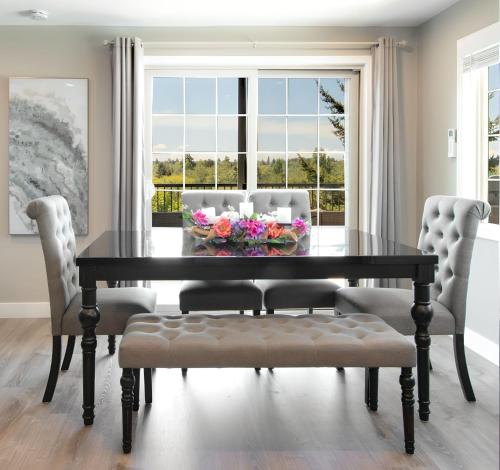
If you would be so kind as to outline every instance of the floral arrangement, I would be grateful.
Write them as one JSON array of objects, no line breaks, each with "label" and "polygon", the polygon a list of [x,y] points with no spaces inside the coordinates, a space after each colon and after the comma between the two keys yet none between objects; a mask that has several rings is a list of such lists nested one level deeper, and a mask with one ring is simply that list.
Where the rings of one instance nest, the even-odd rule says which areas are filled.
[{"label": "floral arrangement", "polygon": [[245,243],[251,245],[266,243],[280,244],[295,243],[310,232],[310,226],[308,222],[300,218],[296,218],[289,224],[281,224],[276,221],[275,213],[265,214],[254,213],[250,216],[239,217],[241,215],[232,208],[209,221],[207,214],[201,210],[190,210],[186,206],[183,211],[183,218],[184,226],[194,237],[215,243]]}]

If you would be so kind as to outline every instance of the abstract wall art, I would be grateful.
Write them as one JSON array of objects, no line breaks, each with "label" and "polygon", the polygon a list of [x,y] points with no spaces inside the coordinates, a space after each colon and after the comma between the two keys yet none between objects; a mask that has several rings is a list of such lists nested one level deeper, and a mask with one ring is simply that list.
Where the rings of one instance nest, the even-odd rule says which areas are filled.
[{"label": "abstract wall art", "polygon": [[58,194],[66,198],[70,207],[75,235],[88,234],[88,79],[11,78],[9,92],[9,234],[32,234],[37,232],[36,223],[26,216],[26,207],[31,200],[39,197]]}]

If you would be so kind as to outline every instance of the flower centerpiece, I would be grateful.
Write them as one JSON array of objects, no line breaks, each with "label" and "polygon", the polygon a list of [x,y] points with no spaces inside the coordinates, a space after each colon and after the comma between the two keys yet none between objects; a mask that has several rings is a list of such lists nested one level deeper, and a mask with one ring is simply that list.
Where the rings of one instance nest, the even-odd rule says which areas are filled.
[{"label": "flower centerpiece", "polygon": [[309,233],[311,224],[300,218],[296,218],[289,224],[279,224],[274,213],[264,214],[253,213],[249,216],[242,216],[232,208],[218,216],[212,222],[202,210],[191,210],[186,206],[183,210],[183,221],[185,229],[196,238],[213,243],[245,243],[251,245],[267,243],[280,244],[295,243]]}]

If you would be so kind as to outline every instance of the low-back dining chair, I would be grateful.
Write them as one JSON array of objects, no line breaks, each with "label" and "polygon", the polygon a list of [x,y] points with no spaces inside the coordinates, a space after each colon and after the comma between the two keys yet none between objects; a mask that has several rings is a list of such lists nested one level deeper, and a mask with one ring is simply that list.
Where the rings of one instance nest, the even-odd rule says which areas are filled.
[{"label": "low-back dining chair", "polygon": [[[432,196],[426,200],[423,213],[421,230],[418,246],[423,252],[436,254],[439,258],[436,273],[435,281],[431,287],[431,303],[434,313],[429,329],[431,335],[453,335],[456,366],[464,396],[469,401],[476,401],[468,372],[465,354],[464,337],[467,293],[472,252],[480,221],[486,218],[490,212],[490,204],[480,201],[448,196]],[[413,291],[407,289],[350,287],[338,290],[335,309],[340,314],[359,312],[374,314],[380,317],[402,334],[411,335],[415,333],[415,325],[409,313],[413,300]]]},{"label": "low-back dining chair", "polygon": [[[30,218],[36,220],[44,256],[49,293],[52,334],[52,358],[49,376],[42,402],[51,402],[56,387],[61,360],[61,335],[69,335],[62,370],[68,370],[71,360],[76,336],[82,333],[78,316],[81,308],[81,291],[79,285],[78,269],[76,265],[76,243],[72,226],[71,215],[66,199],[61,196],[55,195],[37,199],[30,202],[27,208],[27,213]],[[101,318],[96,330],[96,335],[108,335],[108,349],[110,354],[115,353],[115,335],[122,335],[129,317],[137,313],[154,313],[156,306],[156,292],[148,288],[128,287],[123,288],[97,289],[97,297]],[[145,371],[145,383],[150,385],[150,371]]]},{"label": "low-back dining chair", "polygon": [[[321,279],[299,279],[297,280],[260,280],[256,282],[263,292],[263,302],[268,314],[273,314],[276,309],[306,308],[312,314],[314,308],[333,308],[335,304],[335,293],[340,287],[329,280]],[[254,204],[254,211],[258,213],[265,213],[276,211],[278,207],[291,207],[292,220],[299,217],[310,223],[312,222],[309,194],[307,190],[288,189],[282,190],[276,189],[274,190],[257,190],[249,193],[248,200]]]},{"label": "low-back dining chair", "polygon": [[[262,307],[262,291],[250,280],[226,280],[224,281],[183,281],[179,296],[179,303],[182,314],[187,314],[191,311],[205,311],[238,310],[243,314],[245,310],[252,310],[254,315],[259,315]],[[213,190],[190,190],[182,193],[182,205],[192,210],[214,207],[216,216],[232,208],[238,212],[240,203],[245,201],[245,192],[230,190],[225,191]]]}]

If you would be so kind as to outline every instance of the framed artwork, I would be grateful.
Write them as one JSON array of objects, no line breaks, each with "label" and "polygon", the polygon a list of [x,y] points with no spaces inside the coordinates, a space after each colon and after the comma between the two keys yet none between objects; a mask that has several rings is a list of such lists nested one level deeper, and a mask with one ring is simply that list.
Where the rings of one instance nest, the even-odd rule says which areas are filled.
[{"label": "framed artwork", "polygon": [[63,195],[67,200],[71,211],[73,227],[76,235],[84,235],[88,233],[88,79],[40,78],[10,78],[9,83],[9,234],[37,234],[36,222],[31,220],[26,214],[26,207],[31,200],[48,195]]}]

